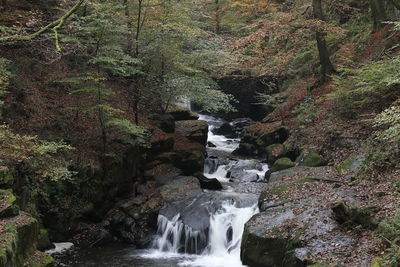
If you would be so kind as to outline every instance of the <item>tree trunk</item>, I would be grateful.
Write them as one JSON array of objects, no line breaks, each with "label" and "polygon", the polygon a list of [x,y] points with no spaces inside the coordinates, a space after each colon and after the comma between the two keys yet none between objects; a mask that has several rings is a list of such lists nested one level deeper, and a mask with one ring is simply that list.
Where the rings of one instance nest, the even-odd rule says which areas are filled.
[{"label": "tree trunk", "polygon": [[[319,55],[320,62],[321,66],[321,82],[325,82],[326,78],[326,75],[330,74],[335,72],[335,70],[332,63],[331,64],[329,52],[327,48],[325,37],[325,33],[324,33],[317,29],[316,34],[316,38]],[[313,0],[313,10],[314,18],[320,20],[324,21],[324,18],[322,10],[322,5],[321,0]]]},{"label": "tree trunk", "polygon": [[384,4],[385,3],[381,0],[369,0],[370,5],[371,9],[372,16],[373,22],[373,31],[376,32],[383,28],[384,24],[382,23],[387,20],[387,16]]},{"label": "tree trunk", "polygon": [[133,31],[133,23],[132,18],[129,7],[128,0],[124,0],[124,4],[125,14],[127,22],[128,33],[127,40],[127,53],[128,55],[132,55],[133,41],[134,32]]},{"label": "tree trunk", "polygon": [[219,0],[215,0],[215,30],[216,34],[220,34],[220,13],[219,15],[220,9]]}]

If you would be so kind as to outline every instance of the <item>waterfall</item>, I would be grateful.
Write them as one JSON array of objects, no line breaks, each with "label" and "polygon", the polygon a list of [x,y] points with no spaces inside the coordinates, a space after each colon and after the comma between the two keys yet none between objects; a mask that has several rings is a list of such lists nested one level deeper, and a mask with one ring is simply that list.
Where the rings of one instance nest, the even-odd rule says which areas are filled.
[{"label": "waterfall", "polygon": [[[172,218],[168,218],[162,215],[158,215],[158,227],[157,234],[153,242],[154,255],[159,256],[161,252],[165,255],[183,255],[184,261],[179,264],[183,266],[216,266],[220,267],[227,266],[233,267],[242,266],[240,258],[240,246],[245,224],[251,217],[259,212],[255,196],[249,201],[248,195],[226,191],[211,193],[215,196],[223,195],[223,197],[217,197],[212,201],[217,201],[216,209],[210,211],[209,226],[206,230],[195,230],[184,223],[180,213],[178,213]],[[221,183],[225,183],[229,182],[228,173],[240,164],[246,164],[254,167],[243,168],[243,173],[254,173],[261,179],[268,168],[268,165],[249,160],[230,159],[231,154],[239,145],[240,139],[229,139],[223,136],[213,134],[212,130],[222,125],[223,121],[210,116],[201,115],[200,119],[209,122],[209,135],[208,141],[213,143],[214,147],[207,147],[208,154],[216,155],[207,159],[205,169],[204,176],[211,178],[217,178]]]},{"label": "waterfall", "polygon": [[160,251],[175,253],[179,253],[200,254],[200,244],[203,244],[207,242],[207,239],[205,233],[198,231],[192,229],[186,225],[184,225],[179,219],[180,215],[179,213],[170,221],[165,217],[161,215],[158,216],[158,229],[157,231],[158,237],[153,245],[156,248]]}]

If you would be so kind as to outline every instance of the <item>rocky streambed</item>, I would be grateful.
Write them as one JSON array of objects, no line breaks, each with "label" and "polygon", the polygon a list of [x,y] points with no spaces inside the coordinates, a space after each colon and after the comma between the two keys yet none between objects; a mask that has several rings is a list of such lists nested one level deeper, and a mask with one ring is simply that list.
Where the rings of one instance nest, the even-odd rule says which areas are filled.
[{"label": "rocky streambed", "polygon": [[[380,249],[373,245],[373,230],[377,227],[379,210],[365,196],[354,183],[354,176],[360,165],[360,159],[355,158],[340,168],[326,166],[326,162],[317,152],[284,147],[290,132],[288,128],[280,124],[253,124],[247,120],[237,120],[229,124],[209,116],[200,116],[200,120],[207,121],[206,125],[198,121],[193,119],[177,122],[175,133],[190,140],[186,145],[174,143],[174,150],[158,153],[149,163],[149,174],[154,182],[138,187],[138,194],[122,201],[108,213],[95,234],[96,238],[90,249],[82,250],[61,258],[59,266],[266,266],[300,266],[342,264],[349,266],[369,266]],[[133,246],[107,245],[114,237]],[[162,148],[166,138],[159,142]],[[386,203],[386,199],[382,194],[382,201]],[[243,140],[238,139],[240,133]],[[206,150],[201,149],[207,144]]]}]

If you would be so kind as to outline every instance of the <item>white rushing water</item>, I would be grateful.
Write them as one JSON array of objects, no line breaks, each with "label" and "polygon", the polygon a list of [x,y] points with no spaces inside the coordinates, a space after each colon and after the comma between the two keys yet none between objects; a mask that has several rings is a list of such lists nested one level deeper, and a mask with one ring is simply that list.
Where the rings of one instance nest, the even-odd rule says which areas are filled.
[{"label": "white rushing water", "polygon": [[[157,236],[153,245],[154,250],[141,256],[143,257],[160,259],[171,258],[180,258],[179,264],[181,266],[220,267],[239,267],[243,266],[240,259],[240,247],[245,223],[254,215],[259,212],[258,210],[257,203],[252,202],[244,206],[237,203],[234,197],[229,201],[223,201],[219,207],[210,217],[210,225],[207,233],[194,230],[184,224],[181,220],[179,212],[170,220],[159,214]],[[240,139],[229,139],[223,136],[213,134],[212,130],[222,125],[223,121],[210,116],[201,115],[199,120],[206,120],[209,124],[208,141],[216,145],[213,148],[209,147],[208,150],[215,150],[223,152],[228,155],[236,149],[239,145]],[[235,160],[224,159],[226,164],[220,164],[216,169],[210,172],[206,171],[204,175],[210,178],[216,178],[222,182],[228,182],[227,173],[239,162]],[[268,168],[265,163],[256,169],[249,169],[244,171],[251,173],[255,173],[262,178]]]}]

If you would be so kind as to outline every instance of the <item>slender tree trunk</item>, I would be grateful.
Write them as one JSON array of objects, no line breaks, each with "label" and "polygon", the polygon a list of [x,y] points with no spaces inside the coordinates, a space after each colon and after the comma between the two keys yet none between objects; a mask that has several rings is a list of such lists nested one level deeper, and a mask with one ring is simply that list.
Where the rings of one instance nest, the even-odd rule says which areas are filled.
[{"label": "slender tree trunk", "polygon": [[134,34],[133,29],[133,23],[132,18],[129,7],[128,0],[124,0],[124,4],[125,14],[127,22],[127,26],[129,34],[128,33],[127,40],[127,52],[130,56],[132,54],[133,42],[133,38]]},{"label": "slender tree trunk", "polygon": [[[125,14],[127,21],[127,26],[129,33],[127,40],[127,51],[129,55],[135,58],[138,58],[140,51],[139,40],[142,27],[144,22],[143,9],[143,5],[145,0],[138,0],[137,15],[137,20],[135,30],[132,17],[129,7],[128,0],[123,0],[125,10]],[[139,122],[139,113],[140,91],[140,78],[138,75],[134,75],[128,78],[129,84],[129,92],[131,96],[132,110],[136,124],[140,123]]]},{"label": "slender tree trunk", "polygon": [[143,0],[138,0],[138,5],[139,3],[138,10],[137,23],[136,27],[135,44],[135,57],[137,58],[139,55],[139,41],[141,30],[142,18]]},{"label": "slender tree trunk", "polygon": [[215,30],[216,34],[220,34],[221,30],[220,23],[221,25],[220,16],[220,7],[219,0],[215,0]]},{"label": "slender tree trunk", "polygon": [[378,31],[383,28],[384,24],[382,23],[387,20],[387,14],[385,9],[384,2],[381,0],[369,0],[370,5],[371,9],[372,16],[373,22],[373,30],[374,32]]},{"label": "slender tree trunk", "polygon": [[[335,69],[333,65],[330,60],[330,55],[327,46],[325,38],[325,33],[318,30],[316,32],[317,49],[318,47],[319,56],[321,67],[321,82],[325,82],[326,78],[326,76],[330,74],[335,72]],[[324,19],[321,0],[313,0],[312,5],[313,5],[313,9],[314,19],[318,19],[323,21]]]}]

